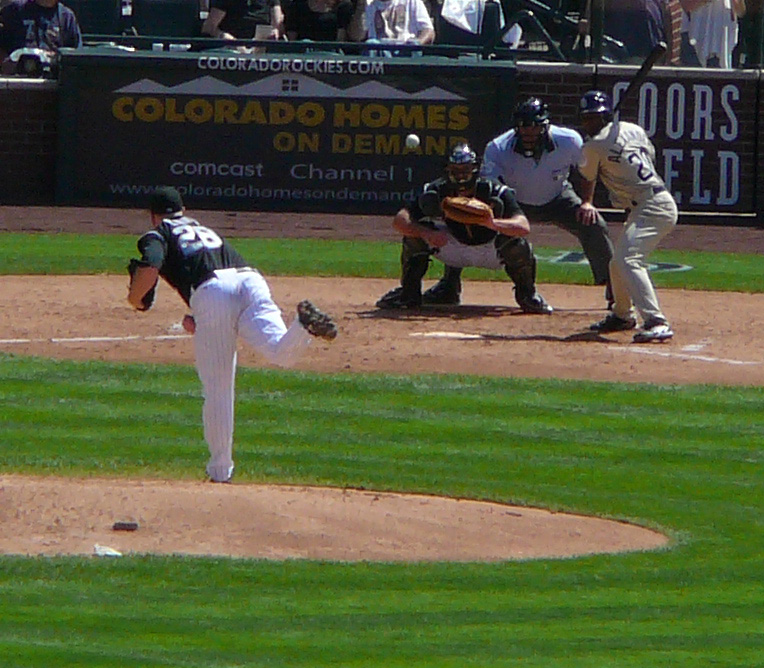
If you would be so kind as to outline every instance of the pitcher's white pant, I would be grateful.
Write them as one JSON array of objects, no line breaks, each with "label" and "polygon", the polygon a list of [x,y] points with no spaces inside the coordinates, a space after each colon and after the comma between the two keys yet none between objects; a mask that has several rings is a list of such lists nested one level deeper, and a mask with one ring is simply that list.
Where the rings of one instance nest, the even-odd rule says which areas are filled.
[{"label": "pitcher's white pant", "polygon": [[204,400],[203,413],[204,435],[210,451],[210,458],[206,470],[212,480],[219,482],[228,480],[233,473],[234,463],[232,457],[234,418],[235,379],[237,355],[237,335],[241,335],[247,343],[271,361],[281,366],[288,366],[295,363],[312,339],[296,317],[287,329],[280,310],[273,300],[268,285],[259,272],[226,269],[216,271],[214,276],[192,292],[190,303],[196,325],[194,344],[197,371],[203,387]]},{"label": "pitcher's white pant", "polygon": [[657,319],[668,322],[661,310],[647,267],[646,259],[653,252],[660,242],[675,226],[678,216],[677,206],[673,198],[667,191],[653,196],[630,211],[622,234],[615,245],[613,258],[610,265],[610,274],[614,300],[613,313],[622,318],[630,317],[633,305],[644,321]]}]

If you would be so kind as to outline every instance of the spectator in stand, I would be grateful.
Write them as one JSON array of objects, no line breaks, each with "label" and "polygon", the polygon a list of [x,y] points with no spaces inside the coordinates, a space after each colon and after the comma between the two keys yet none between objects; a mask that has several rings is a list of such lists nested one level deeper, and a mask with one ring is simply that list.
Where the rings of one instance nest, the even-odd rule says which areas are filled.
[{"label": "spectator in stand", "polygon": [[357,41],[369,41],[377,43],[416,44],[426,45],[434,42],[435,32],[432,20],[426,6],[422,0],[358,0],[358,11],[364,11],[365,25],[360,25],[355,34],[351,33],[351,38]]},{"label": "spectator in stand", "polygon": [[351,0],[294,0],[285,12],[284,24],[287,37],[290,41],[299,40],[326,41],[348,41],[348,30],[354,11],[354,6]]},{"label": "spectator in stand", "polygon": [[657,43],[661,41],[666,42],[664,13],[666,9],[665,0],[611,0],[606,3],[603,18],[603,33],[623,43],[628,54],[621,62],[628,63],[640,63],[650,52]]},{"label": "spectator in stand", "polygon": [[254,39],[259,26],[271,27],[267,39],[279,39],[284,33],[284,16],[281,0],[210,0],[210,6],[209,13],[202,26],[202,35],[220,39],[235,40]]},{"label": "spectator in stand", "polygon": [[73,11],[57,0],[15,0],[0,9],[0,61],[3,73],[14,73],[16,64],[9,58],[13,52],[22,48],[33,48],[42,49],[49,57],[54,58],[62,47],[78,48],[82,46],[82,36],[77,19]]},{"label": "spectator in stand", "polygon": [[[498,34],[504,30],[505,24],[504,12],[500,4],[495,0],[470,0],[466,2],[462,0],[442,0],[439,14],[442,21],[438,26],[438,39],[440,43],[447,44],[453,43],[458,44],[464,43],[482,45],[485,41],[486,37],[491,38],[494,32]],[[516,23],[508,28],[500,40],[506,48],[518,49],[523,34],[522,27]],[[491,21],[495,21],[496,25],[491,25]]]},{"label": "spectator in stand", "polygon": [[738,19],[746,14],[746,0],[679,0],[684,11],[681,32],[686,34],[685,44],[689,43],[698,59],[684,64],[696,64],[702,67],[725,68],[733,67],[732,57],[733,51],[738,41]]}]

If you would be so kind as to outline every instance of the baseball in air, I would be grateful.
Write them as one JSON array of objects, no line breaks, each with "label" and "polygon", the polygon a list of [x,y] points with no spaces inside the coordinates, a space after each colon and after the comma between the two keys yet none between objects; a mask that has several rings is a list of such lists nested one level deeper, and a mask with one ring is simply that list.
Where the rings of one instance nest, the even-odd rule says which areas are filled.
[{"label": "baseball in air", "polygon": [[406,136],[405,143],[406,148],[411,149],[417,149],[420,145],[420,140],[417,135],[412,133]]}]

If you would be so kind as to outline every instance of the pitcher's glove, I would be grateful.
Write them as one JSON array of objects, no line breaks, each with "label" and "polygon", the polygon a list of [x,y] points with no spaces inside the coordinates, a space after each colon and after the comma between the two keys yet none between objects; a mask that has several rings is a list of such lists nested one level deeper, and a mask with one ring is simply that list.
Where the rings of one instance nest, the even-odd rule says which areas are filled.
[{"label": "pitcher's glove", "polygon": [[482,225],[490,228],[492,226],[494,219],[493,211],[490,205],[474,197],[456,196],[445,197],[442,203],[442,208],[444,219],[467,225]]},{"label": "pitcher's glove", "polygon": [[[147,311],[153,306],[156,296],[157,280],[154,284],[151,288],[142,298],[142,306],[136,310],[143,311]],[[129,262],[127,269],[130,277],[130,286],[132,286],[137,270],[141,267],[147,267],[151,265],[143,261],[133,258]]]}]

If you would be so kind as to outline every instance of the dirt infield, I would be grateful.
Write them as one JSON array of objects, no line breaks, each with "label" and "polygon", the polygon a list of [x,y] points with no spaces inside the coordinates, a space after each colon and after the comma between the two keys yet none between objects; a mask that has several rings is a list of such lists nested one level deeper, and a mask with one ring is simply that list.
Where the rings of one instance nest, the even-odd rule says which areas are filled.
[{"label": "dirt infield", "polygon": [[[374,301],[393,284],[390,280],[274,277],[269,279],[274,296],[290,320],[298,302],[308,296],[337,317],[341,336],[332,344],[317,341],[298,368],[320,372],[393,373],[459,373],[511,377],[553,377],[607,381],[761,385],[764,381],[764,335],[760,323],[761,295],[661,290],[661,301],[677,333],[669,344],[633,346],[630,331],[601,336],[586,331],[589,324],[604,315],[602,288],[591,286],[542,285],[543,294],[558,309],[550,316],[532,316],[519,313],[509,283],[466,282],[461,307],[431,308],[408,312],[388,312],[373,308]],[[192,340],[179,326],[187,307],[167,285],[160,286],[157,304],[149,313],[137,314],[127,305],[125,276],[1,277],[0,309],[15,316],[0,324],[0,350],[58,358],[193,363]],[[246,366],[269,366],[243,345],[240,349],[240,363]]]},{"label": "dirt infield", "polygon": [[[711,383],[761,386],[764,382],[764,335],[760,327],[761,295],[660,290],[662,304],[678,334],[664,345],[633,346],[628,332],[602,336],[589,333],[586,326],[603,315],[601,287],[545,285],[540,274],[540,289],[556,310],[552,316],[527,316],[516,310],[509,283],[465,282],[462,306],[399,313],[378,311],[372,304],[395,283],[385,279],[269,278],[274,295],[290,320],[299,299],[309,297],[337,317],[341,334],[333,344],[317,342],[298,368],[322,372],[371,373],[458,373],[513,377],[546,377],[653,383]],[[109,496],[134,501],[130,514],[145,527],[129,537],[109,531],[116,511],[80,502],[93,481],[80,481],[73,488],[62,481],[0,477],[0,495],[26,494],[39,500],[43,527],[15,543],[2,542],[0,550],[24,553],[88,552],[94,542],[111,540],[127,551],[190,552],[187,537],[203,528],[209,538],[207,547],[193,552],[272,558],[497,560],[652,548],[666,542],[651,532],[618,523],[599,525],[595,531],[587,518],[498,506],[478,508],[467,524],[504,517],[512,519],[506,529],[491,528],[501,537],[477,554],[463,548],[476,542],[455,532],[469,503],[392,495],[375,495],[404,505],[396,511],[359,493],[257,486],[101,481]],[[137,314],[127,306],[125,276],[0,277],[0,313],[0,351],[74,359],[193,363],[191,341],[178,324],[187,308],[166,285],[161,287],[157,306],[147,314]],[[230,236],[310,237],[397,241],[385,219],[198,212],[200,218]],[[146,214],[89,209],[23,209],[0,206],[0,230],[141,233],[147,228]],[[764,253],[764,231],[750,228],[679,227],[663,247]],[[538,245],[577,248],[575,239],[551,226],[536,226],[531,239]],[[176,505],[182,493],[184,516],[163,518],[157,509]],[[240,349],[242,366],[268,366],[250,351]],[[262,514],[263,495],[274,494],[265,504],[285,511],[275,518]],[[256,526],[235,526],[235,516],[257,516]],[[288,493],[305,500],[313,510],[296,506]],[[352,542],[342,528],[361,534],[360,544]],[[14,519],[29,523],[32,511],[28,508]],[[196,525],[212,512],[220,521]],[[397,247],[391,243],[391,263],[396,263]],[[173,527],[188,525],[188,531],[173,531]],[[520,518],[528,519],[527,530],[521,528]],[[43,499],[56,499],[52,507]]]}]

